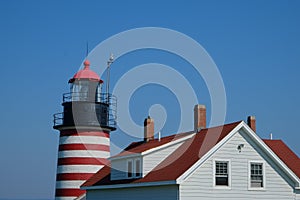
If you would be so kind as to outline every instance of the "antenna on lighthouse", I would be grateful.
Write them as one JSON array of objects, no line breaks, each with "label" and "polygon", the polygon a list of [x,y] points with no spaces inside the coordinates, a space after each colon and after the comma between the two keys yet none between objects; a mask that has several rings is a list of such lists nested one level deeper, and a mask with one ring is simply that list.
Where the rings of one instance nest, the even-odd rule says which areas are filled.
[{"label": "antenna on lighthouse", "polygon": [[87,58],[89,51],[88,41],[87,40],[86,47],[86,58]]},{"label": "antenna on lighthouse", "polygon": [[114,62],[114,58],[112,53],[111,52],[109,60],[107,62],[107,76],[106,87],[107,99],[107,103],[109,103],[109,92],[110,76],[110,67],[113,62]]}]

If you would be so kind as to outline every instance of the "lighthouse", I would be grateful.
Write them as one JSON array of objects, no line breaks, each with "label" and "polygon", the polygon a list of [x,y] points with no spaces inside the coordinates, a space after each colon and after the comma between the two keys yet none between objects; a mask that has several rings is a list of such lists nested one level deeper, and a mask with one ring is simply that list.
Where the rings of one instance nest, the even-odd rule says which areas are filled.
[{"label": "lighthouse", "polygon": [[[101,93],[103,82],[97,74],[90,69],[90,62],[85,60],[83,69],[77,72],[69,81],[70,87],[70,91],[64,94],[62,103],[63,109],[62,113],[54,114],[54,124],[53,128],[60,131],[59,139],[58,158],[56,180],[56,185],[55,198],[63,200],[80,199],[84,198],[85,194],[85,190],[80,190],[80,186],[107,163],[107,159],[110,155],[110,132],[116,130],[116,98],[112,95],[108,93]],[[108,62],[108,68],[111,63]]]}]

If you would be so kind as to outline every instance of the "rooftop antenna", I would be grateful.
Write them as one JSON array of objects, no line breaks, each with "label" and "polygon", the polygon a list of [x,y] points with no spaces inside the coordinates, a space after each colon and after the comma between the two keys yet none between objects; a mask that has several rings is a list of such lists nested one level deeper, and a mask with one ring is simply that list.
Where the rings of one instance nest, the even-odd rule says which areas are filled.
[{"label": "rooftop antenna", "polygon": [[87,40],[86,49],[86,58],[87,58],[89,51],[88,41]]},{"label": "rooftop antenna", "polygon": [[107,89],[106,87],[107,99],[107,103],[109,103],[109,92],[110,76],[110,67],[111,65],[114,61],[114,57],[112,53],[111,52],[109,60],[107,62],[107,78],[106,85]]}]

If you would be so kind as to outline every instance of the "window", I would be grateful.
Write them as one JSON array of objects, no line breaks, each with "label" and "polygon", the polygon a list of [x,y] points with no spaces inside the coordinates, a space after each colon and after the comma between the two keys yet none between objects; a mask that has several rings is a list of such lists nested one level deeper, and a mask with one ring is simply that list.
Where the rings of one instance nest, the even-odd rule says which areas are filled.
[{"label": "window", "polygon": [[229,162],[227,161],[216,161],[215,164],[215,185],[218,186],[229,186]]},{"label": "window", "polygon": [[135,162],[135,175],[136,177],[140,177],[141,175],[141,163],[140,159],[136,159]]},{"label": "window", "polygon": [[261,163],[256,163],[252,162],[251,164],[250,162],[250,187],[253,188],[264,188],[264,175],[263,164]]},{"label": "window", "polygon": [[131,159],[127,160],[127,177],[130,178],[136,178],[141,177],[142,173],[141,160],[140,158],[135,158],[137,159]]},{"label": "window", "polygon": [[127,165],[127,176],[128,178],[132,178],[133,174],[133,164],[132,160],[128,160]]}]

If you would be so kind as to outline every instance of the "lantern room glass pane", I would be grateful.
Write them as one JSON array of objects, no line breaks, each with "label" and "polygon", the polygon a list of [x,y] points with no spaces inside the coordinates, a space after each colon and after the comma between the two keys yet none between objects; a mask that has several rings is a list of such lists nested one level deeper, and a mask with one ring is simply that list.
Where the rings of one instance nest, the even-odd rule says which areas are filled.
[{"label": "lantern room glass pane", "polygon": [[97,88],[96,92],[97,90],[96,95],[96,102],[101,102],[101,95],[102,89],[102,85],[100,82],[97,86]]},{"label": "lantern room glass pane", "polygon": [[76,80],[72,83],[70,88],[72,97],[72,101],[93,101],[100,102],[101,85],[103,85],[98,82],[97,82],[86,80]]}]

